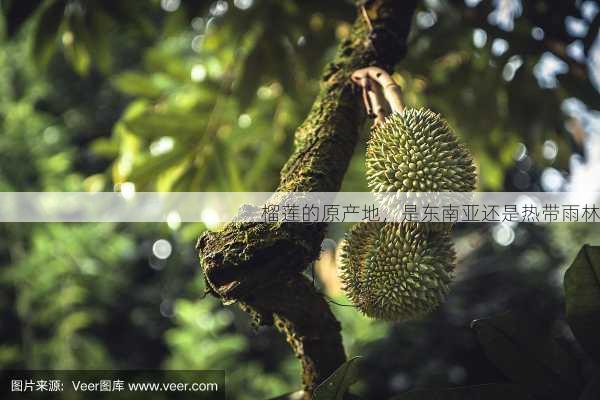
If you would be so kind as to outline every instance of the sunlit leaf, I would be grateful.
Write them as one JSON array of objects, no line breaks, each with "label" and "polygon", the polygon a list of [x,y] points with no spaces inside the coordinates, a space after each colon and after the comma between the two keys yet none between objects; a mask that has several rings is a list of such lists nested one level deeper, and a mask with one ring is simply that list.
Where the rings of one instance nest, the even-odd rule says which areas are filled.
[{"label": "sunlit leaf", "polygon": [[92,41],[86,28],[82,17],[73,16],[68,19],[67,30],[64,34],[69,36],[69,40],[63,40],[64,54],[69,61],[76,72],[81,75],[87,75],[91,65],[91,59],[90,50],[88,46]]},{"label": "sunlit leaf", "polygon": [[169,110],[159,111],[148,110],[132,117],[129,116],[122,121],[129,131],[146,139],[155,139],[166,136],[171,136],[177,138],[191,138],[198,140],[203,136],[206,123],[206,116],[191,113],[173,112]]},{"label": "sunlit leaf", "polygon": [[132,96],[142,96],[151,98],[158,97],[162,92],[161,88],[157,86],[147,74],[131,71],[128,71],[121,73],[112,78],[112,83],[119,91]]}]

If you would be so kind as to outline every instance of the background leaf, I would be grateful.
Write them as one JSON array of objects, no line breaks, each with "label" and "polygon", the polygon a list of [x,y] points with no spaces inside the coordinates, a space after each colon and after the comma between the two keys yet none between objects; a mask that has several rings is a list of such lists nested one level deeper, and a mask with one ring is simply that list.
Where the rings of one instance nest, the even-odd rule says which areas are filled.
[{"label": "background leaf", "polygon": [[77,73],[86,76],[91,66],[91,57],[89,45],[93,44],[85,25],[83,17],[79,16],[70,16],[67,20],[67,29],[64,33],[69,35],[67,41],[63,40],[63,47],[65,56]]},{"label": "background leaf", "polygon": [[40,69],[48,64],[56,48],[57,35],[63,19],[65,2],[61,0],[56,0],[47,2],[48,5],[43,9],[37,21],[33,38],[32,47],[32,52],[33,60]]},{"label": "background leaf", "polygon": [[578,372],[578,360],[574,358],[571,353],[557,343],[549,334],[550,330],[548,326],[543,326],[536,324],[535,317],[530,316],[518,318],[513,313],[505,313],[494,317],[473,321],[472,326],[476,333],[486,355],[502,372],[510,380],[521,385],[537,397],[541,399],[550,399],[563,400],[577,397],[583,385],[583,379]]},{"label": "background leaf", "polygon": [[315,389],[313,394],[314,400],[343,400],[345,394],[348,389],[358,378],[358,368],[360,357],[353,357],[340,366],[334,373],[325,380]]},{"label": "background leaf", "polygon": [[567,271],[565,275],[564,285],[565,289],[567,318],[575,336],[581,345],[596,362],[600,364],[600,246],[584,245]]}]

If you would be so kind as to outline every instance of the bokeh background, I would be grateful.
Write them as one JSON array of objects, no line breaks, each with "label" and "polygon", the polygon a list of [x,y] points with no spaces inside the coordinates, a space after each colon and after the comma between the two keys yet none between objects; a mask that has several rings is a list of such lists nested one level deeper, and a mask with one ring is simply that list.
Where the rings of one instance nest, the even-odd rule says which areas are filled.
[{"label": "bokeh background", "polygon": [[[140,191],[271,191],[277,184],[279,170],[292,150],[294,130],[306,115],[318,89],[319,72],[334,53],[336,44],[349,34],[357,10],[353,2],[300,0],[134,1],[106,0],[2,0],[0,55],[0,191],[121,191],[125,197]],[[202,298],[204,286],[193,245],[203,230],[218,228],[210,222],[213,210],[202,210],[206,224],[184,224],[173,213],[166,224],[0,224],[0,368],[57,369],[226,369],[230,398],[260,400],[300,388],[300,367],[282,337],[270,328],[255,328],[236,306],[225,307],[212,297]],[[394,75],[409,106],[426,106],[443,114],[472,151],[479,167],[479,191],[600,190],[600,76],[599,5],[597,1],[487,0],[424,0],[416,13],[407,56]],[[390,323],[368,320],[351,307],[331,303],[342,324],[347,355],[364,357],[360,380],[353,389],[367,398],[383,398],[412,388],[453,386],[498,381],[505,379],[482,354],[469,327],[469,321],[509,309],[549,321],[549,326],[562,317],[562,273],[583,243],[600,244],[600,224],[463,224],[453,234],[460,262],[450,297],[440,310],[424,321]],[[315,275],[315,284],[336,303],[347,304],[337,278],[336,253],[347,225],[333,224],[323,245],[322,257],[307,273]],[[342,188],[347,191],[367,191],[364,173],[366,126]]]}]

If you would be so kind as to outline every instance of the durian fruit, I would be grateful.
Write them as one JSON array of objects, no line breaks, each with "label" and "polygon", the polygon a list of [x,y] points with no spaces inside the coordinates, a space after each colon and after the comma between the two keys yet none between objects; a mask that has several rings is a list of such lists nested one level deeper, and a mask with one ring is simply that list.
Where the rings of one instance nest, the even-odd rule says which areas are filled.
[{"label": "durian fruit", "polygon": [[[382,124],[376,126],[368,143],[366,157],[366,175],[369,188],[374,192],[388,192],[376,195],[384,211],[393,217],[399,216],[401,203],[412,196],[388,195],[389,192],[469,192],[474,190],[476,183],[475,167],[469,151],[457,138],[445,120],[439,115],[427,109],[408,109],[389,115]],[[436,203],[437,196],[431,193],[420,196],[421,206],[428,203],[432,205]],[[431,223],[426,228],[434,230],[448,230],[450,224]],[[467,202],[468,198],[454,197],[459,201]]]},{"label": "durian fruit", "polygon": [[427,109],[411,109],[407,108],[400,113],[394,113],[387,117],[384,123],[376,126],[368,143],[366,159],[367,181],[371,190],[377,192],[468,192],[474,190],[476,182],[475,167],[469,151],[457,138],[445,120],[439,115]]},{"label": "durian fruit", "polygon": [[422,224],[410,223],[358,223],[348,232],[342,249],[340,275],[346,293],[351,301],[367,316],[387,320],[401,320],[419,318],[436,308],[446,295],[454,266],[455,255],[449,235],[446,231],[431,232],[423,229]]}]

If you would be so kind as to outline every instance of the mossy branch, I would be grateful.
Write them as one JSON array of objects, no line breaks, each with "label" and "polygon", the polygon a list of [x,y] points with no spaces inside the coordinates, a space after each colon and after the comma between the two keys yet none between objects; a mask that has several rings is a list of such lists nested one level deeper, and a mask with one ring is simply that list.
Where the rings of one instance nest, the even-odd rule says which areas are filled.
[{"label": "mossy branch", "polygon": [[[304,388],[308,394],[345,360],[339,324],[323,298],[302,274],[303,270],[318,257],[327,226],[323,223],[282,223],[276,224],[254,223],[229,223],[222,231],[205,233],[198,241],[198,248],[207,283],[214,294],[226,302],[236,301],[260,324],[273,324],[285,334],[295,353],[302,363]],[[354,88],[351,79],[352,71],[369,66],[377,66],[389,71],[405,53],[412,16],[416,7],[417,0],[367,0],[363,5],[349,37],[340,44],[336,58],[327,66],[322,78],[321,90],[308,116],[295,134],[295,151],[282,169],[278,191],[338,192],[356,144],[359,130],[366,119],[359,91]]]}]

